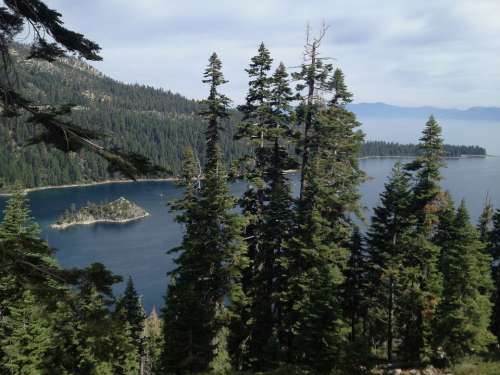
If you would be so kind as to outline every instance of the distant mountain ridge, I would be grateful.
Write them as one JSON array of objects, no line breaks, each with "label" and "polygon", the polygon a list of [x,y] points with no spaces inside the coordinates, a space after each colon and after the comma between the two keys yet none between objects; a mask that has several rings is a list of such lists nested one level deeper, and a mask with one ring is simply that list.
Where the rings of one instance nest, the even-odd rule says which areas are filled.
[{"label": "distant mountain ridge", "polygon": [[[205,143],[205,124],[198,114],[201,109],[200,102],[166,90],[135,84],[125,84],[108,77],[83,61],[73,58],[64,58],[52,63],[24,59],[28,52],[26,46],[16,45],[13,52],[22,92],[36,103],[42,105],[51,105],[71,103],[75,105],[71,118],[75,123],[97,129],[112,136],[103,141],[107,147],[122,147],[129,151],[136,151],[150,158],[154,163],[167,167],[175,174],[179,174],[184,147],[189,145],[195,149],[203,163]],[[18,119],[0,119],[4,123],[0,125],[0,159],[0,191],[7,190],[18,182],[27,188],[99,182],[121,178],[108,172],[104,160],[91,153],[67,154],[42,146],[22,147],[33,135],[33,127],[22,117]],[[430,107],[414,108],[399,107],[381,103],[351,104],[351,109],[358,114],[361,121],[368,123],[370,118],[380,119],[380,124],[388,123],[387,119],[412,116],[419,119],[415,129],[421,130],[430,112],[441,118],[441,111],[450,111]],[[232,118],[226,123],[220,139],[225,159],[231,162],[243,155],[247,149],[243,143],[234,141],[233,137],[239,115],[234,110]],[[365,143],[362,155],[400,155],[412,150],[393,143],[380,143],[373,144]],[[368,134],[367,139],[405,143],[415,143],[417,138],[400,140],[391,138],[392,132],[386,136],[380,132],[381,128],[377,123],[372,134]],[[477,153],[477,149],[458,146],[451,151],[452,155]],[[484,109],[470,110],[485,117]],[[496,108],[497,113],[500,119],[500,109]],[[363,132],[368,129],[363,124]]]},{"label": "distant mountain ridge", "polygon": [[450,119],[476,121],[500,121],[500,107],[473,107],[466,109],[449,109],[430,106],[410,107],[399,106],[378,102],[376,103],[358,103],[350,104],[348,107],[360,117],[379,118],[428,118],[431,114],[440,119]]}]

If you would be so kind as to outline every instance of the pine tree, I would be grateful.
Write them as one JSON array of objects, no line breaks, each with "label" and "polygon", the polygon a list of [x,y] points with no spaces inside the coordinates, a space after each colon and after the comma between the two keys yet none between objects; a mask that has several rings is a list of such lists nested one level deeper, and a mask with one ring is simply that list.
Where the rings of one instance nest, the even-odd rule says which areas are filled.
[{"label": "pine tree", "polygon": [[81,373],[100,374],[121,374],[132,375],[138,373],[140,366],[140,357],[136,349],[136,344],[132,337],[130,324],[114,318],[110,311],[105,297],[97,290],[96,284],[91,283],[77,299],[77,310],[81,320],[79,328],[81,357],[80,366]]},{"label": "pine tree", "polygon": [[10,313],[5,324],[10,334],[1,340],[2,349],[5,354],[2,360],[6,373],[21,374],[26,374],[37,373],[44,365],[45,356],[51,345],[51,333],[48,326],[48,322],[40,318],[39,308],[36,303],[35,299],[31,293],[25,292],[21,298],[16,301],[10,309]]},{"label": "pine tree", "polygon": [[254,153],[245,158],[250,165],[244,175],[249,183],[249,187],[240,203],[247,218],[247,224],[244,235],[247,239],[248,256],[251,264],[243,273],[243,287],[248,300],[248,307],[239,307],[243,321],[233,325],[233,336],[231,342],[238,366],[255,370],[263,370],[275,367],[280,360],[279,346],[278,342],[283,328],[280,324],[280,301],[282,290],[283,269],[285,253],[284,245],[291,228],[291,209],[292,201],[289,183],[284,171],[293,165],[286,148],[291,136],[291,113],[290,102],[294,99],[288,82],[288,76],[284,64],[280,64],[273,75],[269,75],[272,59],[262,43],[258,55],[253,58],[248,71],[250,79],[246,105],[239,107],[244,115],[239,137],[244,137],[251,144],[255,144]]},{"label": "pine tree", "polygon": [[127,283],[123,296],[118,300],[116,308],[117,314],[123,320],[128,323],[131,329],[131,335],[137,347],[138,353],[142,353],[142,335],[144,328],[145,315],[140,300],[139,296],[135,288],[131,277],[129,277]]},{"label": "pine tree", "polygon": [[431,115],[425,126],[422,137],[420,139],[419,148],[422,154],[406,166],[407,169],[415,173],[416,183],[414,190],[414,209],[418,217],[418,224],[420,228],[425,235],[430,236],[438,221],[440,193],[441,193],[440,181],[442,177],[439,169],[444,166],[443,158],[443,142],[441,134],[442,130],[438,123]]},{"label": "pine tree", "polygon": [[[331,64],[325,63],[325,58],[321,56],[320,51],[321,44],[323,39],[326,34],[327,29],[324,25],[321,29],[318,37],[311,37],[309,27],[307,31],[307,36],[304,54],[304,61],[300,67],[300,71],[292,74],[292,78],[299,82],[296,87],[300,103],[297,109],[297,120],[299,124],[303,125],[303,135],[298,143],[298,151],[302,159],[300,170],[300,198],[302,200],[307,182],[307,175],[310,164],[310,148],[313,142],[311,139],[312,128],[317,121],[316,117],[320,110],[323,104],[323,100],[320,94],[322,90],[329,88],[331,89],[333,85],[329,82],[329,77],[333,67]],[[302,94],[305,89],[306,93]]]},{"label": "pine tree", "polygon": [[484,246],[476,229],[472,225],[463,200],[456,212],[456,216],[448,229],[448,239],[444,242],[442,259],[443,279],[443,298],[438,308],[438,317],[436,341],[449,359],[455,360],[469,354],[484,352],[493,341],[493,337],[489,330],[491,311],[490,292],[493,286],[489,271],[491,258],[483,252]]},{"label": "pine tree", "polygon": [[[236,204],[227,187],[227,178],[221,158],[218,143],[220,121],[228,116],[227,111],[229,99],[217,90],[225,81],[221,70],[222,64],[215,53],[210,57],[203,81],[211,86],[208,98],[205,102],[206,110],[202,112],[208,123],[206,135],[207,143],[207,160],[204,170],[204,179],[200,182],[201,186],[187,189],[186,196],[173,208],[184,210],[176,219],[185,225],[186,231],[181,245],[173,251],[183,251],[176,260],[177,268],[171,272],[171,283],[168,290],[166,300],[164,332],[165,341],[161,361],[161,370],[168,373],[198,372],[221,368],[228,365],[221,359],[226,357],[226,339],[228,320],[228,310],[225,306],[225,298],[232,301],[243,297],[240,282],[240,270],[245,260],[243,254],[245,247],[240,235],[243,224],[241,217],[233,211]],[[191,173],[185,171],[186,177]],[[193,165],[192,161],[186,164]]]},{"label": "pine tree", "polygon": [[[269,151],[268,143],[269,139],[268,134],[271,112],[270,98],[272,81],[270,75],[272,60],[269,50],[261,43],[256,56],[252,57],[249,67],[246,71],[249,76],[249,86],[245,104],[238,106],[238,110],[244,115],[235,138],[247,141],[252,152],[241,161],[243,170],[241,173],[248,182],[248,186],[239,202],[247,222],[244,231],[250,265],[243,273],[243,288],[249,305],[234,307],[239,309],[242,321],[232,323],[233,329],[233,334],[230,341],[237,367],[262,369],[267,344],[273,332],[272,301],[272,286],[267,281],[272,263],[272,254],[266,254],[263,248],[264,244],[263,232],[265,227],[263,213],[266,199],[265,194],[266,184],[264,178],[266,166],[266,158]],[[251,315],[252,324],[248,324]]]},{"label": "pine tree", "polygon": [[[305,102],[304,124],[303,145],[301,180],[301,193],[297,206],[296,228],[290,243],[290,270],[287,323],[291,327],[290,358],[289,362],[313,369],[318,372],[326,372],[341,366],[348,339],[348,325],[343,318],[341,286],[344,282],[344,273],[349,254],[348,245],[352,230],[350,215],[359,213],[358,204],[359,197],[358,186],[363,178],[356,156],[360,149],[363,134],[356,129],[360,125],[353,114],[344,107],[350,98],[344,93],[339,92],[339,101],[329,107],[321,106],[317,98],[307,96]],[[319,84],[327,86],[330,68],[317,61],[317,40],[311,44],[311,65],[304,66],[303,72],[307,72],[305,83],[311,82],[310,88],[316,89]],[[335,87],[340,87],[344,84],[338,83]]]},{"label": "pine tree", "polygon": [[21,188],[17,187],[8,201],[4,211],[4,217],[2,222],[0,225],[0,238],[3,240],[14,240],[23,237],[31,238],[35,239],[39,237],[40,231],[38,226],[31,216],[28,205],[28,201]]},{"label": "pine tree", "polygon": [[491,322],[491,330],[496,337],[498,342],[500,343],[500,269],[499,265],[500,255],[500,210],[497,209],[494,214],[492,220],[492,228],[488,236],[487,251],[492,260],[491,267],[491,273],[494,284],[494,291],[492,296],[493,308],[493,312]]},{"label": "pine tree", "polygon": [[485,201],[484,205],[483,210],[479,218],[478,225],[478,230],[480,234],[480,238],[482,242],[487,243],[489,240],[490,233],[492,229],[493,224],[493,220],[494,210],[489,195],[487,195]]},{"label": "pine tree", "polygon": [[142,364],[142,370],[141,375],[155,375],[155,369],[159,366],[159,361],[162,345],[162,323],[157,313],[155,305],[153,308],[150,315],[146,318],[143,335],[145,339],[144,352],[144,358]]},{"label": "pine tree", "polygon": [[365,340],[364,336],[366,327],[366,309],[368,308],[367,299],[367,260],[362,236],[358,227],[355,225],[349,245],[350,254],[347,264],[345,275],[345,283],[343,287],[344,311],[345,316],[349,318],[350,322],[350,338],[351,342],[356,344]]},{"label": "pine tree", "polygon": [[409,233],[413,223],[411,212],[411,188],[408,174],[402,169],[401,164],[397,163],[392,170],[392,174],[380,198],[380,204],[374,208],[374,214],[368,234],[368,274],[371,305],[370,314],[372,340],[386,342],[387,358],[391,362],[393,358],[393,344],[398,325],[397,315],[398,311],[398,300],[401,296],[403,286],[400,273],[403,266]]},{"label": "pine tree", "polygon": [[343,103],[346,104],[352,102],[352,93],[349,92],[346,84],[345,83],[345,78],[343,73],[341,69],[337,68],[335,70],[330,84],[333,91],[335,93],[330,103],[331,106],[335,106],[339,105]]},{"label": "pine tree", "polygon": [[408,286],[406,292],[404,302],[413,308],[407,309],[406,324],[404,330],[402,348],[407,359],[418,360],[425,362],[429,361],[433,355],[432,342],[436,308],[440,300],[442,288],[442,278],[438,268],[440,248],[432,242],[439,220],[439,214],[442,207],[443,195],[440,185],[441,176],[440,169],[444,164],[442,160],[443,150],[443,142],[441,136],[441,128],[432,115],[426,124],[419,145],[422,154],[412,162],[406,165],[407,170],[414,173],[415,183],[413,189],[412,209],[416,218],[416,225],[411,237],[411,244],[405,260],[405,280]]},{"label": "pine tree", "polygon": [[[2,109],[0,115],[5,118],[27,115],[29,123],[42,130],[41,134],[33,134],[28,144],[45,144],[67,153],[84,149],[107,160],[109,172],[120,172],[127,177],[133,179],[140,175],[154,175],[167,171],[162,167],[153,165],[150,160],[135,152],[127,152],[114,147],[106,147],[97,144],[106,134],[90,128],[75,124],[62,116],[70,114],[74,104],[64,104],[56,106],[37,105],[24,95],[21,88],[19,77],[16,72],[14,60],[11,54],[12,46],[21,33],[26,30],[27,40],[32,43],[28,59],[37,59],[52,63],[57,59],[72,53],[83,59],[94,61],[103,60],[99,55],[100,46],[80,34],[64,27],[61,14],[47,6],[43,1],[37,0],[21,1],[7,1],[0,9],[0,19],[2,19],[2,29],[0,33],[0,99]],[[18,128],[22,121],[17,121],[13,124]],[[2,126],[7,122],[2,121]]]},{"label": "pine tree", "polygon": [[[45,242],[39,238],[39,228],[31,217],[27,200],[19,188],[8,201],[4,213],[4,217],[0,225],[0,339],[9,337],[11,329],[3,323],[11,314],[11,309],[19,304],[24,294],[29,291],[33,294],[49,295],[57,291],[57,285],[61,279],[61,270],[51,257],[52,251]],[[0,345],[0,363],[3,363],[3,358],[5,354]]]}]

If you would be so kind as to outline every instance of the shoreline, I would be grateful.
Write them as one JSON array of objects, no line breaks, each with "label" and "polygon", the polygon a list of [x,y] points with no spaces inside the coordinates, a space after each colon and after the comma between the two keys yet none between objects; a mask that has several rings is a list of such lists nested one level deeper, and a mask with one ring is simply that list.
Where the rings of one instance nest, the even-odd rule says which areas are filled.
[{"label": "shoreline", "polygon": [[144,214],[144,215],[128,219],[115,220],[105,219],[99,219],[88,221],[80,222],[76,222],[60,224],[55,223],[50,225],[50,228],[59,230],[63,230],[69,227],[77,225],[91,225],[97,223],[101,223],[120,224],[127,223],[129,222],[138,220],[150,216],[150,215],[151,214],[148,213]]},{"label": "shoreline", "polygon": [[[43,186],[23,189],[23,193],[26,194],[33,192],[45,190],[70,188],[81,187],[87,187],[100,185],[142,182],[178,181],[179,177],[167,177],[165,178],[147,178],[134,180],[124,179],[107,180],[84,183],[80,183],[59,185]],[[391,156],[387,155],[385,156],[369,156],[359,157],[358,160],[378,159],[385,158],[398,158],[407,159],[417,157],[415,156]],[[457,159],[480,158],[497,157],[494,155],[463,155],[465,156],[447,157],[443,157],[443,159]],[[0,192],[0,197],[5,196],[11,196],[13,193]]]},{"label": "shoreline", "polygon": [[[383,156],[369,156],[359,157],[358,160],[376,159],[385,158],[401,158],[406,159],[418,157],[414,155],[403,155],[395,156],[389,155],[385,155]],[[476,158],[480,158],[497,157],[494,155],[463,155],[461,156],[445,156],[441,158],[446,159],[465,159]]]},{"label": "shoreline", "polygon": [[[165,178],[149,178],[133,180],[125,179],[106,180],[100,181],[79,183],[71,184],[57,185],[43,186],[23,189],[23,193],[26,194],[33,192],[45,190],[58,189],[95,186],[111,184],[132,183],[137,182],[174,181],[178,181],[180,178],[172,177]],[[11,196],[13,193],[0,192],[0,196]]]}]

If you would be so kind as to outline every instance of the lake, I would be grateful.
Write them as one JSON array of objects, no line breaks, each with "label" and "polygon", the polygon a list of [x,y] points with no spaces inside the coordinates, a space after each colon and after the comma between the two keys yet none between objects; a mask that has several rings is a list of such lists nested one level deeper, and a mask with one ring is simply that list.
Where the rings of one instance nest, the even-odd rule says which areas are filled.
[{"label": "lake", "polygon": [[[43,238],[57,250],[56,257],[64,267],[84,267],[93,262],[101,262],[114,272],[126,278],[131,275],[148,312],[153,305],[161,306],[167,285],[167,272],[173,268],[172,256],[165,254],[167,250],[179,244],[182,238],[182,227],[174,221],[174,215],[168,211],[167,202],[182,195],[182,189],[173,182],[163,181],[123,183],[35,191],[29,194],[32,214],[41,226]],[[495,206],[500,208],[500,158],[490,157],[489,158],[447,159],[447,168],[443,169],[444,180],[443,187],[450,191],[456,202],[464,198],[467,202],[471,215],[474,220],[479,216],[488,191]],[[62,231],[49,228],[51,224],[56,221],[60,214],[74,202],[78,208],[90,201],[97,203],[116,199],[122,196],[133,201],[148,211],[152,215],[140,221],[123,224],[97,224],[71,227]],[[370,217],[372,208],[377,202],[385,181],[396,160],[408,161],[403,159],[381,158],[360,160],[362,169],[371,177],[361,188],[366,218]],[[232,186],[233,193],[240,194],[245,188],[245,183],[237,183]],[[6,198],[0,196],[0,210],[4,209]],[[118,294],[122,291],[124,282],[115,289]],[[297,179],[292,175],[293,185],[297,188]]]}]

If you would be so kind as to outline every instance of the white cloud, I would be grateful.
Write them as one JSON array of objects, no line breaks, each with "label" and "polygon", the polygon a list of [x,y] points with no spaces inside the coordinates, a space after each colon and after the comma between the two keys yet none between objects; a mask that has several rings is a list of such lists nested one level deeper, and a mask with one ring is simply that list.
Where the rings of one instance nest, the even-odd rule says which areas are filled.
[{"label": "white cloud", "polygon": [[497,100],[500,83],[500,24],[497,19],[500,12],[500,3],[496,0],[423,0],[419,2],[396,0],[258,0],[249,1],[221,0],[143,0],[139,1],[119,0],[91,0],[83,2],[71,2],[60,0],[47,0],[48,4],[61,12],[68,26],[82,32],[101,44],[105,61],[95,65],[112,77],[123,81],[143,83],[170,89],[190,97],[202,98],[206,91],[200,81],[203,69],[209,54],[215,49],[223,60],[226,76],[231,81],[226,90],[237,102],[245,96],[246,80],[244,69],[260,42],[264,41],[277,61],[283,60],[288,65],[296,65],[300,60],[306,22],[317,28],[323,20],[332,26],[323,46],[325,55],[337,57],[336,62],[344,69],[357,101],[380,101],[404,105],[434,105],[452,107],[466,107],[478,105],[499,105]]}]

